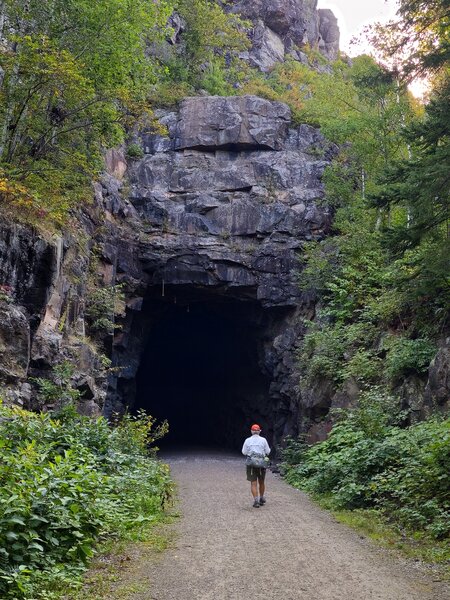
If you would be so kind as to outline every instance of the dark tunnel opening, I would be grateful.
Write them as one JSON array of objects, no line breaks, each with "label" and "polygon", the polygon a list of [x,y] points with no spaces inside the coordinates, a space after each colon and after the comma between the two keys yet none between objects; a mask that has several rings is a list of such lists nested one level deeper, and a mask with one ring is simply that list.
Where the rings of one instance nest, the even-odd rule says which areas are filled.
[{"label": "dark tunnel opening", "polygon": [[252,422],[260,422],[266,436],[271,437],[269,414],[270,410],[269,389],[270,379],[262,366],[263,343],[262,310],[257,303],[214,300],[189,304],[166,306],[150,328],[147,344],[142,355],[137,378],[135,409],[143,408],[160,421],[165,419],[169,420],[169,433],[158,445],[163,448],[170,446],[214,446],[239,450]]}]

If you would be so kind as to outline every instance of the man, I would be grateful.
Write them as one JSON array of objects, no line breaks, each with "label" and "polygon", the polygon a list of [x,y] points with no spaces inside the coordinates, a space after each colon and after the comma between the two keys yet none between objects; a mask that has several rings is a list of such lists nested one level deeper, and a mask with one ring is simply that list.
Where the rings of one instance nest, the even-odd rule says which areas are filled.
[{"label": "man", "polygon": [[[258,424],[251,425],[251,436],[245,440],[242,450],[242,452],[246,457],[256,457],[256,462],[260,461],[265,464],[264,458],[270,454],[270,448],[266,439],[260,435],[261,429]],[[266,500],[264,495],[265,491],[265,482],[266,468],[261,466],[252,466],[247,464],[247,480],[251,482],[251,492],[254,500],[253,507],[257,508],[265,504]],[[251,458],[246,461],[251,463]],[[258,493],[258,483],[259,485],[259,496]]]}]

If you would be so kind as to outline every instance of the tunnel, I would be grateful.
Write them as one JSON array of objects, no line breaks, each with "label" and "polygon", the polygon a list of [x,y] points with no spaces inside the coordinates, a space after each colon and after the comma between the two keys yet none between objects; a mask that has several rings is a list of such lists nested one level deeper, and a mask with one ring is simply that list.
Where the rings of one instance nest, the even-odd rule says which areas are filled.
[{"label": "tunnel", "polygon": [[159,420],[169,421],[169,433],[157,444],[161,447],[198,446],[218,447],[239,450],[253,422],[260,423],[268,440],[272,438],[273,418],[269,392],[271,377],[265,362],[265,346],[269,341],[267,332],[273,319],[256,301],[240,301],[218,297],[192,298],[180,296],[176,303],[147,300],[146,311],[152,316],[143,347],[136,379],[134,410],[144,409]]}]

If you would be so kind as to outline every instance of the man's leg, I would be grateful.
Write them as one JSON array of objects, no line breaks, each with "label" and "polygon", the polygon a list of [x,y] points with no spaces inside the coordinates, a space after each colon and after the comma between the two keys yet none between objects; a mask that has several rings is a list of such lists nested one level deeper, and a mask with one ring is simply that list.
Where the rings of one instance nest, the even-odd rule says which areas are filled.
[{"label": "man's leg", "polygon": [[265,488],[265,484],[264,480],[260,480],[259,483],[259,487],[260,497],[262,497],[264,496]]},{"label": "man's leg", "polygon": [[265,499],[264,495],[265,491],[265,477],[266,471],[267,470],[263,469],[261,471],[261,475],[258,479],[259,485],[259,493],[260,491],[259,501],[261,505],[265,504]]},{"label": "man's leg", "polygon": [[258,484],[258,479],[256,471],[254,468],[247,466],[247,480],[251,482],[251,492],[254,500],[253,507],[260,507],[257,488]]}]

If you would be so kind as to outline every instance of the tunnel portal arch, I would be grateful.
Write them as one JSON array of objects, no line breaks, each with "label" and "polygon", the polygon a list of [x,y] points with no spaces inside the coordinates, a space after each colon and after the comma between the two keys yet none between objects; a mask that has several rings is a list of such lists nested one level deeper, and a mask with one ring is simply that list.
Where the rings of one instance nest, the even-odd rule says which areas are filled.
[{"label": "tunnel portal arch", "polygon": [[115,365],[125,365],[118,378],[107,411],[122,410],[124,405],[134,412],[144,409],[160,422],[167,419],[169,423],[169,433],[160,445],[199,446],[217,446],[239,450],[252,422],[259,422],[270,443],[278,442],[285,434],[294,434],[296,425],[292,399],[280,393],[286,338],[286,325],[292,315],[292,307],[263,307],[256,299],[246,296],[240,297],[199,286],[167,286],[162,294],[160,286],[150,287],[140,307],[125,324],[122,338],[118,335],[115,345]]}]

